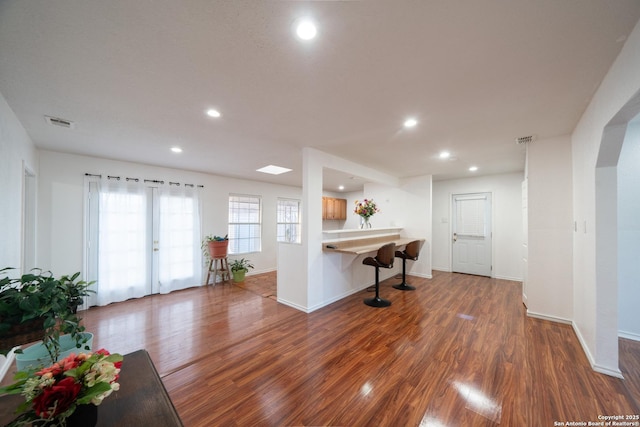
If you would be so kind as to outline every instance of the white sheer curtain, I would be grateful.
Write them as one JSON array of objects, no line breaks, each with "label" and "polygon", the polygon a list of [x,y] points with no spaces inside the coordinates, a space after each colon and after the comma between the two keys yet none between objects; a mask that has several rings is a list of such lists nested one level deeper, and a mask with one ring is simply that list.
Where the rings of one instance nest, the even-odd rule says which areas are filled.
[{"label": "white sheer curtain", "polygon": [[145,183],[142,179],[108,178],[92,175],[86,177],[87,198],[86,235],[87,279],[95,281],[94,289],[96,293],[89,298],[89,305],[103,305],[156,293],[165,293],[188,287],[202,285],[202,271],[200,242],[201,216],[200,188],[189,185],[166,184],[161,181],[150,181]]},{"label": "white sheer curtain", "polygon": [[132,180],[102,179],[99,186],[98,241],[98,271],[96,297],[98,305],[104,305],[114,302],[142,296],[150,293],[150,265],[151,259],[149,255],[150,229],[148,222],[149,215],[147,190],[143,184]]},{"label": "white sheer curtain", "polygon": [[159,226],[158,253],[159,293],[165,293],[193,286],[198,286],[202,284],[202,262],[200,246],[200,190],[192,186],[178,185],[170,185],[159,187]]}]

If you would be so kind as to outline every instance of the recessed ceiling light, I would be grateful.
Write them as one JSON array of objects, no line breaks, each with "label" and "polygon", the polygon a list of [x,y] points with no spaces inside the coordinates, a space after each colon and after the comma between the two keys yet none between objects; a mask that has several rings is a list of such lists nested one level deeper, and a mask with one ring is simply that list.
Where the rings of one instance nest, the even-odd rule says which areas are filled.
[{"label": "recessed ceiling light", "polygon": [[344,190],[345,187],[342,185],[341,185],[337,188],[341,191]]},{"label": "recessed ceiling light", "polygon": [[310,40],[314,38],[317,34],[317,29],[314,23],[307,19],[299,21],[296,27],[296,33],[299,38],[303,40]]},{"label": "recessed ceiling light", "polygon": [[262,168],[256,170],[256,171],[269,174],[276,175],[277,175],[291,171],[291,169],[273,165],[269,165]]},{"label": "recessed ceiling light", "polygon": [[417,125],[417,120],[413,118],[408,118],[404,123],[404,127],[409,128],[411,128]]},{"label": "recessed ceiling light", "polygon": [[439,155],[440,158],[442,159],[446,159],[450,157],[450,152],[446,151],[442,151]]},{"label": "recessed ceiling light", "polygon": [[478,170],[478,167],[476,166],[470,166],[468,170],[472,172],[474,172]]},{"label": "recessed ceiling light", "polygon": [[172,152],[177,153],[181,153],[183,150],[179,147],[175,146],[177,147],[172,147],[171,150]]},{"label": "recessed ceiling light", "polygon": [[216,118],[221,117],[221,113],[218,111],[214,109],[208,109],[206,113],[208,116]]}]

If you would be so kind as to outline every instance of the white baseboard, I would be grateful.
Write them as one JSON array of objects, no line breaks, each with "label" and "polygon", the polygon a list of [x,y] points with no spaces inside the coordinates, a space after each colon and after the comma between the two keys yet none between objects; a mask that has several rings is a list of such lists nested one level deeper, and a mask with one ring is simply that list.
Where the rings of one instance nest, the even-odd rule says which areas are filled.
[{"label": "white baseboard", "polygon": [[246,276],[249,276],[261,274],[272,272],[278,270],[275,268],[270,268],[272,269],[268,269],[254,270],[246,273]]},{"label": "white baseboard", "polygon": [[627,339],[635,341],[640,341],[640,334],[624,331],[619,331],[618,333],[618,337]]},{"label": "white baseboard", "polygon": [[602,366],[597,364],[586,343],[576,323],[572,322],[572,327],[578,338],[580,344],[593,370],[600,373],[614,377],[618,378],[623,379],[622,372],[618,368],[614,368]]},{"label": "white baseboard", "polygon": [[527,310],[527,316],[530,317],[564,324],[572,325],[572,321],[569,319],[562,318],[545,314],[533,312],[529,310]]},{"label": "white baseboard", "polygon": [[310,311],[305,307],[295,303],[289,301],[282,298],[278,297],[277,302],[288,306],[298,310],[306,313],[310,313]]},{"label": "white baseboard", "polygon": [[512,281],[518,282],[522,282],[523,280],[522,278],[506,276],[496,276],[493,278],[498,279]]},{"label": "white baseboard", "polygon": [[[409,272],[408,271],[407,276],[412,276],[429,279],[431,279],[434,277],[430,274],[426,274]],[[401,275],[403,273],[399,273],[401,277]]]},{"label": "white baseboard", "polygon": [[592,369],[597,372],[600,373],[614,377],[622,379],[624,379],[622,372],[618,369],[613,369],[605,367],[600,366],[596,364],[592,364]]}]

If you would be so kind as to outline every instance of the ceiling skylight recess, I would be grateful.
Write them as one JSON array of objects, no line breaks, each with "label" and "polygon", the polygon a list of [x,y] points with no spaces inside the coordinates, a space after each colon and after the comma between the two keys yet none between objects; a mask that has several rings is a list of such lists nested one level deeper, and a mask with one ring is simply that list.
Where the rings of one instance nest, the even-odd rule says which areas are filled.
[{"label": "ceiling skylight recess", "polygon": [[275,175],[279,175],[288,172],[290,172],[292,169],[287,168],[274,165],[269,165],[256,170],[256,171],[259,172]]}]

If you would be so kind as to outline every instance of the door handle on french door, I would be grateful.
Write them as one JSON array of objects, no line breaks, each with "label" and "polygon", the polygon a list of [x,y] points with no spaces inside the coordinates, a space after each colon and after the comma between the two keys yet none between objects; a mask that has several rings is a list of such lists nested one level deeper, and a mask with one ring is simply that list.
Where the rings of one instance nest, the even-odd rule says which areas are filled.
[{"label": "door handle on french door", "polygon": [[454,243],[457,241],[457,233],[454,232],[453,235],[453,239],[452,239]]}]

